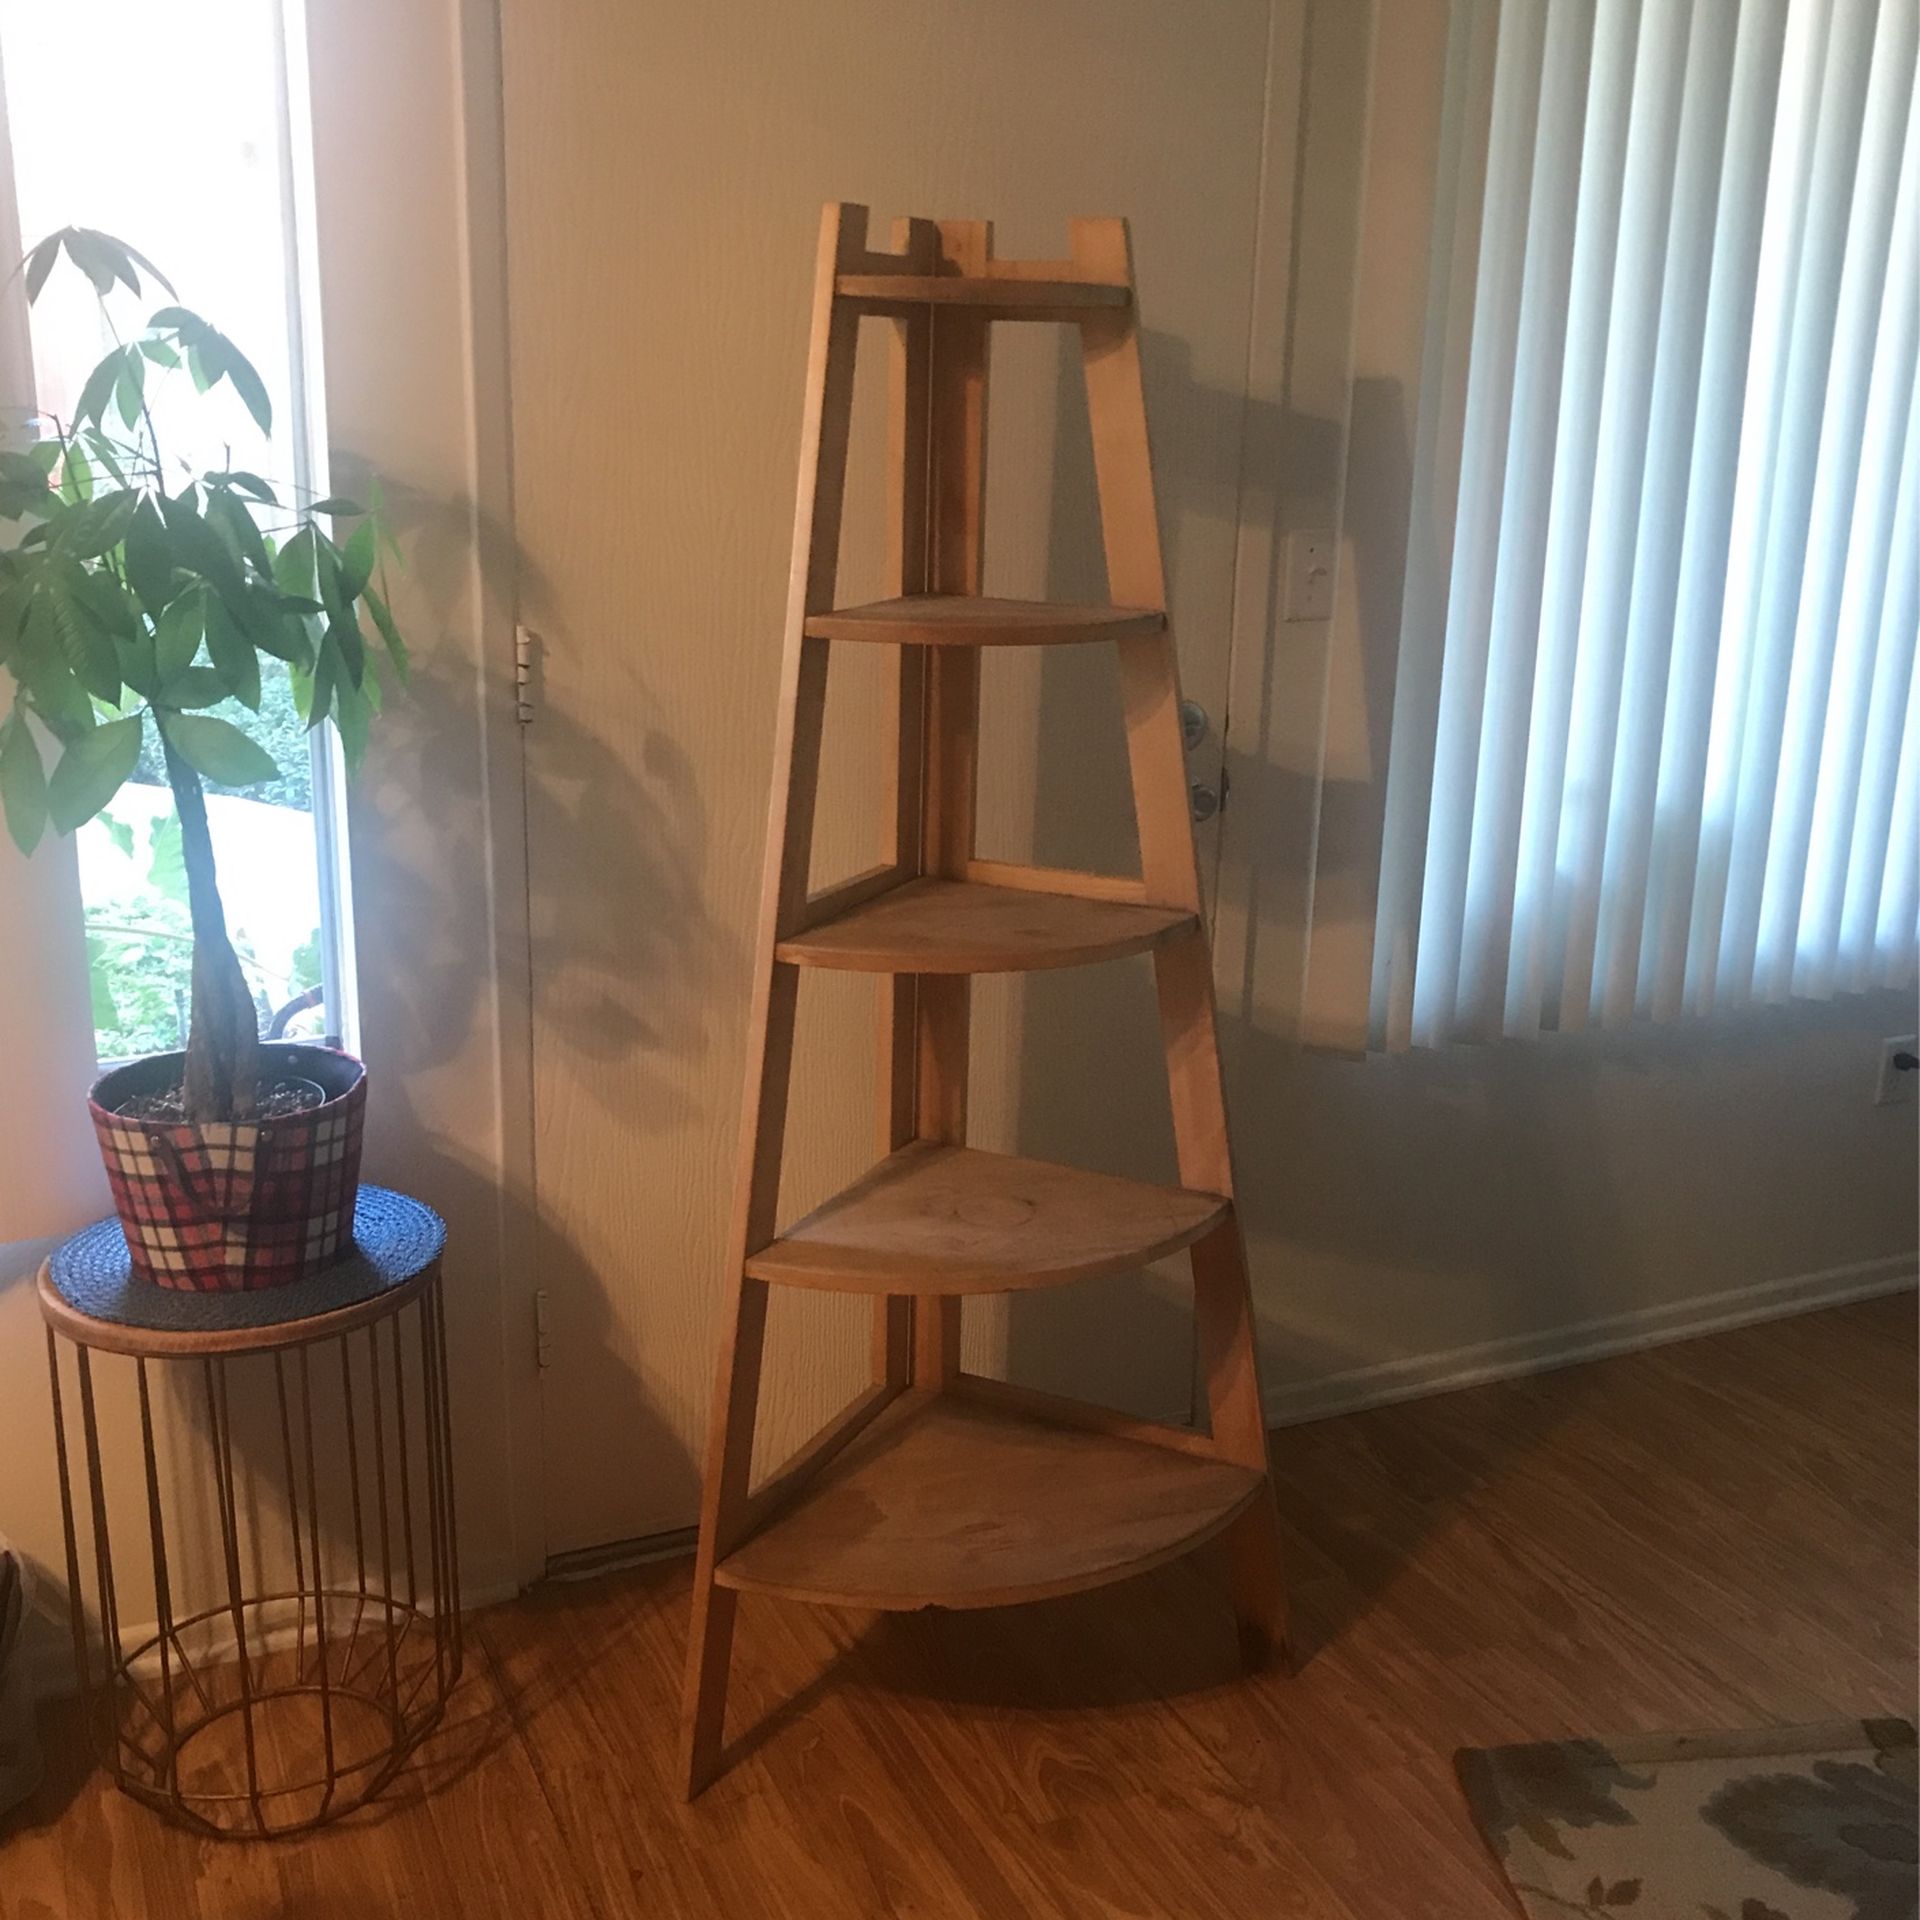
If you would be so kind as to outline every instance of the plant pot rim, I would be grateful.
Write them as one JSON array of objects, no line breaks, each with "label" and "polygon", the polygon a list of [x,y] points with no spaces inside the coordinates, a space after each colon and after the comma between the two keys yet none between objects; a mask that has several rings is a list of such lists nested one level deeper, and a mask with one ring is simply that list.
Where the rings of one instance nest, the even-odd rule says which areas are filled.
[{"label": "plant pot rim", "polygon": [[[150,1120],[124,1114],[100,1098],[103,1090],[123,1076],[133,1080],[149,1079],[161,1085],[171,1084],[164,1070],[171,1064],[175,1081],[180,1077],[186,1057],[184,1048],[139,1056],[107,1069],[97,1077],[88,1091],[88,1107],[95,1115],[117,1125],[161,1129],[195,1128],[206,1124],[279,1125],[310,1122],[330,1112],[352,1097],[368,1077],[364,1062],[344,1049],[302,1040],[260,1041],[260,1053],[285,1059],[288,1054],[319,1055],[353,1069],[336,1091],[327,1091],[325,1081],[320,1082],[327,1096],[320,1105],[287,1115],[236,1123]],[[118,1100],[136,1089],[130,1084],[113,1095]],[[290,1061],[283,1070],[295,1071]],[[262,1078],[268,1064],[263,1060]]]}]

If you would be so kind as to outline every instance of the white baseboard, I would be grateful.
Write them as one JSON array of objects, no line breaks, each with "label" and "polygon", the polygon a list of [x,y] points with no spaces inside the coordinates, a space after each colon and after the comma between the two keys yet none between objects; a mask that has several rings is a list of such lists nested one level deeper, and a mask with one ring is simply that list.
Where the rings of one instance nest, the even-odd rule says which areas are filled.
[{"label": "white baseboard", "polygon": [[1365,1366],[1268,1389],[1264,1406],[1270,1426],[1286,1426],[1562,1367],[1895,1292],[1915,1285],[1920,1257],[1901,1255],[1595,1318],[1568,1325]]}]

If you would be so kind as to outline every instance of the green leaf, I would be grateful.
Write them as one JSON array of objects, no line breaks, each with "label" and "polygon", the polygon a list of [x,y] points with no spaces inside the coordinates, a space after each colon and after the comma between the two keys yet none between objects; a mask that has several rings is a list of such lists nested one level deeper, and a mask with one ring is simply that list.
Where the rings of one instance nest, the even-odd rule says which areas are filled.
[{"label": "green leaf", "polygon": [[260,574],[271,576],[272,560],[259,529],[250,512],[231,492],[211,484],[208,489],[206,517],[220,532],[235,555],[249,560]]},{"label": "green leaf", "polygon": [[339,679],[336,683],[335,718],[349,775],[357,776],[364,759],[368,736],[372,707],[363,689]]},{"label": "green leaf", "polygon": [[92,695],[110,704],[118,702],[121,686],[117,659],[110,635],[102,628],[67,580],[56,578],[36,600],[42,617],[49,622],[61,654],[77,680]]},{"label": "green leaf", "polygon": [[25,258],[26,293],[30,305],[37,299],[58,256],[61,243],[61,233],[55,232],[39,242]]},{"label": "green leaf", "polygon": [[364,673],[365,645],[360,631],[341,552],[325,535],[316,537],[316,569],[321,596],[329,619],[328,634],[338,647],[340,659],[354,685],[358,685]]},{"label": "green leaf", "polygon": [[184,668],[161,686],[155,704],[166,708],[189,710],[216,706],[230,696],[225,680],[212,667],[195,665]]},{"label": "green leaf", "polygon": [[343,517],[356,517],[367,513],[367,508],[344,496],[330,496],[315,503],[308,509],[309,513]]},{"label": "green leaf", "polygon": [[148,326],[151,331],[166,331],[175,333],[185,340],[201,338],[211,331],[208,323],[196,313],[176,304],[156,310],[149,318]]},{"label": "green leaf", "polygon": [[165,527],[150,495],[141,497],[124,537],[124,558],[127,579],[150,617],[157,619],[172,594],[173,561]]},{"label": "green leaf", "polygon": [[62,462],[62,492],[70,499],[84,502],[92,499],[95,489],[94,473],[86,453],[76,438],[64,444]]},{"label": "green leaf", "polygon": [[118,279],[137,293],[140,286],[123,249],[107,236],[90,229],[70,227],[62,231],[65,249],[69,257],[88,277],[100,297],[105,299]]},{"label": "green leaf", "polygon": [[364,597],[386,646],[401,685],[406,686],[410,679],[410,659],[408,650],[382,594],[369,585]]},{"label": "green leaf", "polygon": [[127,487],[127,477],[119,456],[119,451],[110,437],[98,429],[89,429],[83,435],[92,454],[121,488]]},{"label": "green leaf", "polygon": [[237,599],[244,591],[244,579],[234,555],[197,510],[190,489],[175,497],[161,496],[160,506],[176,563],[202,575],[224,595]]},{"label": "green leaf", "polygon": [[377,556],[377,530],[372,520],[366,520],[354,531],[342,550],[342,588],[349,599],[359,598],[372,574]]},{"label": "green leaf", "polygon": [[164,339],[148,338],[138,342],[138,349],[145,358],[164,369],[175,370],[182,364],[179,352]]},{"label": "green leaf", "polygon": [[134,637],[116,637],[116,653],[123,681],[141,698],[151,700],[157,696],[158,686],[154,644],[150,636],[143,630]]},{"label": "green leaf", "polygon": [[223,786],[244,786],[277,779],[280,772],[266,750],[230,723],[207,715],[165,715],[161,723],[168,742],[199,773]]},{"label": "green leaf", "polygon": [[113,395],[121,372],[124,358],[123,351],[117,347],[102,359],[92,370],[82,388],[76,404],[74,417],[77,424],[91,422],[104,427],[104,413],[109,400]]},{"label": "green leaf", "polygon": [[171,295],[177,296],[176,290],[166,276],[143,254],[126,242],[116,242],[123,252],[141,269],[149,275]]},{"label": "green leaf", "polygon": [[67,745],[50,779],[47,794],[49,816],[59,832],[71,832],[98,813],[131,774],[139,758],[142,731],[142,719],[137,715],[96,727]]},{"label": "green leaf", "polygon": [[121,355],[121,367],[115,383],[115,402],[125,425],[131,430],[138,424],[144,402],[145,360],[135,349],[125,349]]},{"label": "green leaf", "polygon": [[310,730],[325,721],[331,707],[338,670],[338,651],[323,640],[315,655],[311,672],[305,672],[296,667],[291,671],[296,706]]},{"label": "green leaf", "polygon": [[[171,294],[174,287],[152,262],[129,244],[99,230],[67,226],[41,243],[42,249],[64,245],[70,259],[88,276],[103,299],[117,281],[138,295],[141,290],[136,264]],[[46,267],[51,268],[51,254]]]},{"label": "green leaf", "polygon": [[41,596],[36,595],[28,602],[27,615],[13,650],[9,668],[19,686],[26,692],[36,713],[62,738],[92,729],[95,719],[92,701],[64,659],[49,617],[41,607]]},{"label": "green leaf", "polygon": [[142,626],[138,607],[111,570],[103,568],[79,568],[68,575],[72,586],[103,630],[117,639],[131,639],[140,633]]},{"label": "green leaf", "polygon": [[329,622],[322,639],[322,646],[334,651],[343,669],[347,681],[357,688],[364,677],[366,661],[365,641],[356,619],[350,614],[344,619],[334,619]]},{"label": "green leaf", "polygon": [[155,627],[156,674],[163,687],[183,673],[197,655],[207,622],[207,597],[204,587],[195,585],[182,592],[163,612]]},{"label": "green leaf", "polygon": [[111,814],[103,814],[100,818],[109,837],[117,848],[126,856],[131,858],[133,849],[133,831],[130,823]]},{"label": "green leaf", "polygon": [[316,535],[312,525],[302,526],[274,557],[273,572],[275,583],[283,593],[307,599],[314,598],[316,585],[315,570]]},{"label": "green leaf", "polygon": [[84,508],[68,516],[59,533],[58,544],[70,558],[85,561],[99,558],[121,543],[137,508],[139,495],[120,489],[92,498]]},{"label": "green leaf", "polygon": [[368,490],[369,512],[376,525],[382,549],[397,567],[404,569],[405,559],[385,512],[384,491],[376,474],[370,480]]},{"label": "green leaf", "polygon": [[0,806],[4,811],[9,833],[23,854],[31,855],[43,834],[47,816],[47,785],[38,747],[23,713],[16,707],[0,725]]},{"label": "green leaf", "polygon": [[258,710],[262,692],[258,656],[254,644],[243,632],[224,602],[214,596],[206,605],[205,635],[209,657],[214,670],[230,693],[251,709]]},{"label": "green leaf", "polygon": [[272,412],[271,403],[265,387],[258,373],[240,350],[222,336],[225,352],[225,373],[262,434],[271,435]]},{"label": "green leaf", "polygon": [[269,483],[256,474],[243,470],[231,470],[222,477],[236,491],[264,505],[278,505],[277,495]]},{"label": "green leaf", "polygon": [[[312,646],[304,620],[291,616],[281,597],[257,588],[250,590],[239,604],[240,626],[247,639],[259,650],[306,669],[312,662]],[[307,603],[295,603],[297,610]]]}]

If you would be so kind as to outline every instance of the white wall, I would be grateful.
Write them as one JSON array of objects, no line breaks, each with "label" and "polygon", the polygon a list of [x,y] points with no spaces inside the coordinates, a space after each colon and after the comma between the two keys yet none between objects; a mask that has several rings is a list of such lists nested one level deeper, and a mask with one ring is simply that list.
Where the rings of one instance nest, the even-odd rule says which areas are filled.
[{"label": "white wall", "polygon": [[[1913,1006],[1893,996],[1760,1013],[1732,1026],[1362,1060],[1299,1051],[1315,864],[1321,935],[1343,933],[1322,832],[1369,779],[1360,620],[1261,636],[1275,531],[1364,520],[1366,499],[1341,496],[1352,357],[1372,11],[1337,0],[1275,0],[1276,79],[1252,371],[1260,412],[1250,442],[1234,697],[1235,784],[1221,866],[1221,977],[1243,1193],[1275,1411],[1290,1414],[1555,1355],[1599,1320],[1621,1338],[1804,1301],[1820,1291],[1887,1283],[1913,1260],[1914,1109],[1870,1105],[1879,1036],[1912,1029]],[[419,1191],[446,1213],[462,1539],[469,1597],[501,1592],[539,1567],[538,1402],[532,1360],[524,893],[503,568],[509,544],[493,39],[485,4],[313,0],[333,441],[386,473],[414,559],[404,600],[423,655],[417,691],[381,731],[352,814],[367,1051],[374,1065],[369,1175]],[[0,1525],[48,1565],[61,1559],[39,1326],[27,1282],[37,1248],[0,1249]],[[1297,144],[1288,74],[1307,78]],[[733,1088],[731,1059],[703,1067]]]},{"label": "white wall", "polygon": [[1915,1107],[1872,1104],[1881,1038],[1914,1030],[1913,998],[1895,993],[1758,1010],[1724,1022],[1365,1058],[1301,1048],[1301,1038],[1350,1027],[1354,995],[1364,1008],[1385,732],[1404,521],[1404,469],[1421,320],[1436,78],[1448,10],[1424,0],[1281,0],[1279,17],[1303,55],[1304,86],[1285,232],[1264,273],[1254,372],[1266,422],[1251,451],[1239,603],[1264,613],[1278,588],[1270,558],[1287,528],[1341,527],[1339,600],[1331,622],[1282,625],[1236,652],[1231,767],[1217,942],[1241,1194],[1256,1282],[1271,1412],[1285,1419],[1901,1284],[1915,1271]]}]

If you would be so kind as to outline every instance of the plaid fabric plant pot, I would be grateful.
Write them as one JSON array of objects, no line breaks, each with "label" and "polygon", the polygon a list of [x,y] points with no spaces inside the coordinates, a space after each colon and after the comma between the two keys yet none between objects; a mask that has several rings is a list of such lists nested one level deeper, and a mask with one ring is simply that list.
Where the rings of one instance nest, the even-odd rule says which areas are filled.
[{"label": "plaid fabric plant pot", "polygon": [[252,1290],[290,1284],[335,1258],[351,1243],[365,1104],[365,1068],[343,1052],[280,1042],[261,1046],[261,1084],[289,1074],[316,1082],[329,1096],[323,1104],[300,1113],[252,1121],[198,1125],[139,1120],[113,1110],[132,1095],[178,1082],[181,1055],[156,1056],[109,1072],[95,1086],[89,1107],[136,1277],[157,1286],[194,1291]]}]

